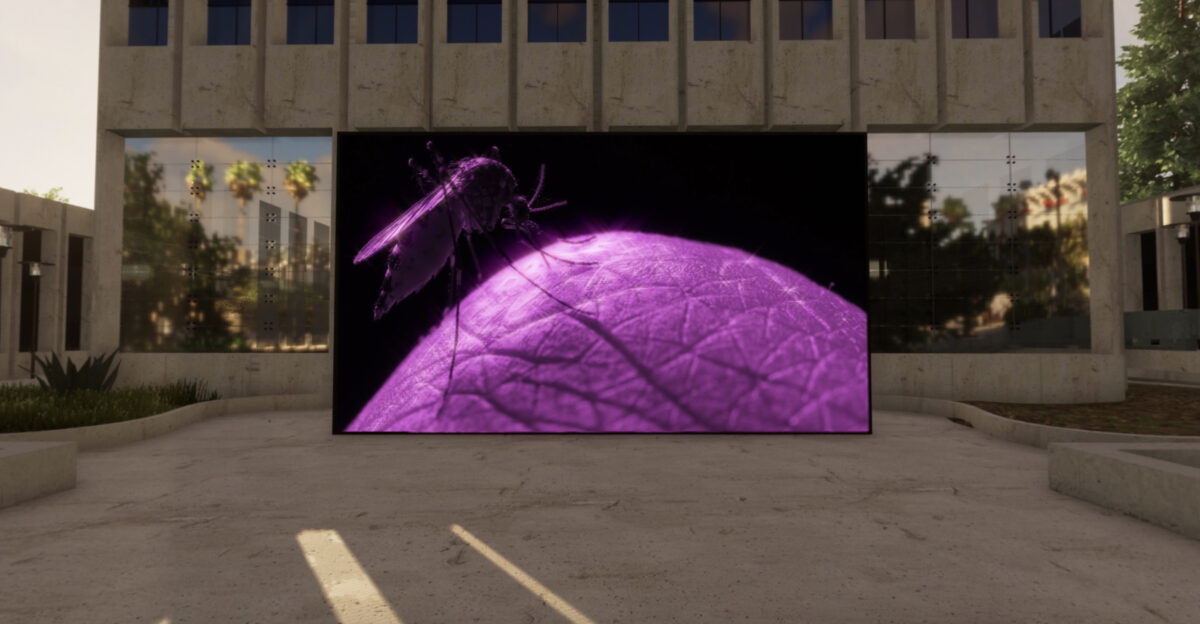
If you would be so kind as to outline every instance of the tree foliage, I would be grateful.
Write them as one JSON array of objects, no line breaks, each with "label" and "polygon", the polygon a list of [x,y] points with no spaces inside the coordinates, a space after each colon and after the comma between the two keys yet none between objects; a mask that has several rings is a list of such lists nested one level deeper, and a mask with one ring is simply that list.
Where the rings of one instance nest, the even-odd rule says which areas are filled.
[{"label": "tree foliage", "polygon": [[289,162],[286,171],[284,184],[286,189],[293,198],[297,212],[299,203],[311,192],[315,189],[315,185],[319,180],[314,168],[306,159]]},{"label": "tree foliage", "polygon": [[41,194],[31,189],[23,189],[23,193],[45,198],[54,201],[64,203],[70,203],[70,199],[60,194],[64,187],[58,186],[60,187],[54,187],[45,193]]},{"label": "tree foliage", "polygon": [[121,308],[121,341],[123,351],[205,351],[238,349],[245,339],[232,331],[226,316],[229,300],[250,289],[251,273],[249,266],[238,266],[235,257],[237,239],[207,233],[198,220],[189,219],[187,205],[174,206],[160,197],[164,167],[153,160],[153,152],[126,154],[124,185],[124,237]]},{"label": "tree foliage", "polygon": [[1184,0],[1180,16],[1180,3],[1160,0],[1139,0],[1140,18],[1133,32],[1144,44],[1123,47],[1118,63],[1128,74],[1130,81],[1117,93],[1119,150],[1119,178],[1123,203],[1200,184],[1200,84],[1200,1]]}]

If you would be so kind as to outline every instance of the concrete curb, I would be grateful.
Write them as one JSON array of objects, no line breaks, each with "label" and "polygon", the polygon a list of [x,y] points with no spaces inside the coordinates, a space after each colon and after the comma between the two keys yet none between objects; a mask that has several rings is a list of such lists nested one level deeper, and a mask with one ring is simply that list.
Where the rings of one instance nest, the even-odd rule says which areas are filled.
[{"label": "concrete curb", "polygon": [[990,436],[1011,442],[1047,449],[1049,454],[1048,477],[1049,487],[1058,492],[1135,517],[1194,539],[1200,539],[1200,436],[1172,436],[1128,434],[1079,430],[1028,423],[1005,418],[967,404],[949,400],[887,395],[873,398],[873,409],[923,413],[962,420]]},{"label": "concrete curb", "polygon": [[1047,449],[1050,444],[1065,443],[1117,443],[1200,442],[1200,436],[1184,436],[1129,434],[1071,429],[1023,422],[996,415],[974,406],[951,400],[892,395],[879,395],[872,398],[872,409],[921,413],[950,418],[957,418],[969,423],[975,428],[988,435],[1011,442]]},{"label": "concrete curb", "polygon": [[99,449],[153,438],[207,418],[246,412],[327,409],[331,407],[331,396],[318,394],[300,395],[278,395],[221,399],[184,406],[161,414],[139,419],[101,425],[43,431],[0,434],[0,509],[34,498],[75,487],[77,451]]},{"label": "concrete curb", "polygon": [[1171,444],[1156,443],[1126,444],[1098,443],[1076,444],[1053,444],[1049,451],[1049,485],[1051,489],[1110,509],[1116,510],[1194,539],[1200,539],[1200,443],[1177,443]]}]

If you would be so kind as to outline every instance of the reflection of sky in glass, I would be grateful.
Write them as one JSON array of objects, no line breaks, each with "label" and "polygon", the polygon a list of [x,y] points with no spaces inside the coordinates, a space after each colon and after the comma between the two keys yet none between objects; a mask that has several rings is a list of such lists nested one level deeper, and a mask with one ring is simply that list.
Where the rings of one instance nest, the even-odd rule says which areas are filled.
[{"label": "reflection of sky in glass", "polygon": [[[202,159],[213,167],[211,175],[212,189],[203,200],[201,222],[209,235],[238,236],[239,213],[244,215],[242,220],[243,236],[242,246],[257,253],[258,245],[259,199],[281,207],[286,220],[289,212],[297,210],[295,199],[287,192],[284,184],[287,163],[298,160],[307,160],[314,168],[317,178],[315,188],[299,203],[298,214],[308,219],[307,240],[312,242],[316,224],[329,225],[332,204],[332,139],[328,137],[253,137],[219,138],[126,138],[126,152],[154,152],[153,162],[164,166],[160,197],[175,206],[196,207],[195,201],[189,194],[186,180],[193,159]],[[260,189],[243,209],[225,181],[225,170],[237,160],[257,162],[263,166]],[[268,160],[278,160],[278,167],[267,167]]]}]

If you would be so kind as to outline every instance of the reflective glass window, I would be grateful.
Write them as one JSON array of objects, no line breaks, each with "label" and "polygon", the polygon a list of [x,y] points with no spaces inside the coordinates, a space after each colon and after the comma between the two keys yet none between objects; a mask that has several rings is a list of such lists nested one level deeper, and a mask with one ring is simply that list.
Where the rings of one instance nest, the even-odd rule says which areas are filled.
[{"label": "reflective glass window", "polygon": [[780,0],[779,4],[780,40],[832,39],[832,0]]},{"label": "reflective glass window", "polygon": [[1039,0],[1038,4],[1039,18],[1039,36],[1043,38],[1073,38],[1082,36],[1082,27],[1081,0]]},{"label": "reflective glass window", "polygon": [[910,39],[915,38],[915,11],[914,0],[865,0],[865,15],[866,39]]},{"label": "reflective glass window", "polygon": [[334,28],[334,5],[333,0],[288,0],[287,9],[287,44],[332,44]]},{"label": "reflective glass window", "polygon": [[154,46],[167,44],[168,8],[168,0],[130,0],[129,7],[129,19],[128,46]]},{"label": "reflective glass window", "polygon": [[250,45],[250,35],[251,7],[250,0],[208,0],[208,28],[207,41],[208,45]]},{"label": "reflective glass window", "polygon": [[581,42],[586,40],[586,5],[584,0],[528,0],[528,41],[533,42]]},{"label": "reflective glass window", "polygon": [[694,41],[723,40],[749,40],[750,36],[749,24],[750,6],[749,0],[697,0],[694,4]]},{"label": "reflective glass window", "polygon": [[418,6],[417,0],[368,0],[367,11],[367,43],[379,43],[386,44],[418,42],[417,28]]},{"label": "reflective glass window", "polygon": [[952,26],[952,37],[957,38],[998,38],[998,0],[952,0],[951,8]]},{"label": "reflective glass window", "polygon": [[448,43],[468,43],[501,42],[502,0],[448,0]]}]

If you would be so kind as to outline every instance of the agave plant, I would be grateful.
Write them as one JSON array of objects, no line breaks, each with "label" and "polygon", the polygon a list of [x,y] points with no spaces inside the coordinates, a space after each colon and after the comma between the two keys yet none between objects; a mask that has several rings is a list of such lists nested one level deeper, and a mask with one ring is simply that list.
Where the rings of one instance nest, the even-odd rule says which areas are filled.
[{"label": "agave plant", "polygon": [[43,376],[36,378],[42,388],[60,394],[64,394],[80,390],[107,391],[113,386],[120,366],[112,367],[117,351],[111,353],[94,358],[90,356],[78,368],[68,359],[65,367],[57,354],[52,353],[48,360],[43,360],[34,354],[35,369],[40,368]]}]

